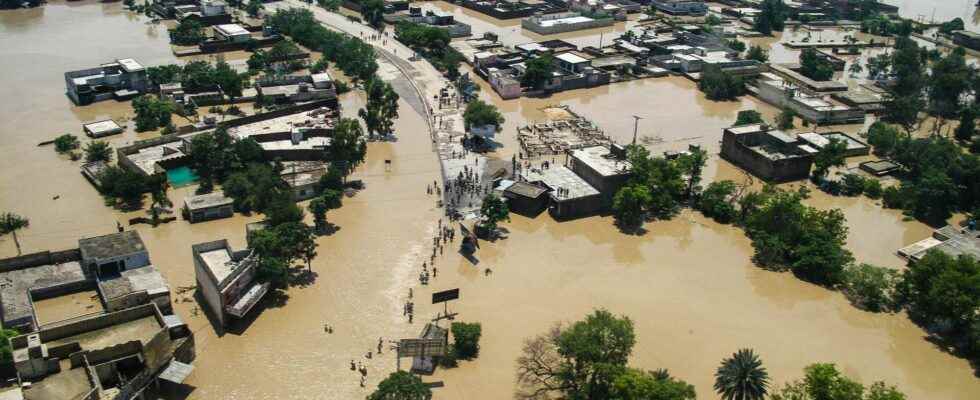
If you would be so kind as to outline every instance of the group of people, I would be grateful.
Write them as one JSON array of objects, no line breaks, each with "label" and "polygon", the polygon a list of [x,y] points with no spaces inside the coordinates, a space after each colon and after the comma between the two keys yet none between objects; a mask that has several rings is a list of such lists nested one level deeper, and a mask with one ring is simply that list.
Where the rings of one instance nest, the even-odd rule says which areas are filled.
[{"label": "group of people", "polygon": [[[355,364],[355,360],[351,359],[350,364],[350,370],[359,372],[360,376],[360,383],[361,387],[365,386],[367,375],[368,375],[367,366],[359,361]],[[382,354],[383,346],[384,341],[382,337],[379,337],[377,345],[377,353],[379,356]],[[373,351],[369,351],[363,356],[367,359],[373,359]]]},{"label": "group of people", "polygon": [[473,197],[480,198],[489,192],[489,187],[482,184],[479,174],[472,167],[464,166],[462,171],[459,172],[458,176],[445,184],[445,190],[449,195],[448,202],[450,208],[457,208],[461,206],[463,201],[466,200],[469,208],[473,208]]}]

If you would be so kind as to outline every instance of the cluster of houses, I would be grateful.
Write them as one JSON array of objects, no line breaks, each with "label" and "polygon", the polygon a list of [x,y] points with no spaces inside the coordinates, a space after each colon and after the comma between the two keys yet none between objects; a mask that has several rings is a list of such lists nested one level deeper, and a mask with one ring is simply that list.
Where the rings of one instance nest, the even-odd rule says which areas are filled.
[{"label": "cluster of houses", "polygon": [[471,26],[462,22],[456,21],[452,14],[436,9],[428,9],[423,11],[422,7],[416,6],[410,6],[406,11],[398,11],[384,16],[386,22],[393,24],[401,22],[409,22],[444,30],[448,32],[451,38],[467,37],[471,36]]},{"label": "cluster of houses", "polygon": [[626,149],[620,145],[610,144],[566,150],[564,163],[543,165],[540,167],[522,168],[515,175],[515,179],[498,181],[495,191],[507,201],[510,210],[523,215],[534,216],[545,210],[557,219],[568,219],[589,216],[608,211],[612,204],[613,195],[627,182],[632,173],[632,166],[626,159]]},{"label": "cluster of houses", "polygon": [[[19,386],[3,395],[36,400],[85,399],[124,399],[143,398],[147,391],[165,385],[180,385],[193,369],[191,363],[195,357],[194,338],[188,326],[172,311],[170,287],[152,263],[146,247],[137,231],[121,231],[113,234],[79,239],[77,248],[60,251],[46,251],[0,260],[0,308],[3,328],[18,330],[21,334],[10,339],[14,371]],[[72,301],[79,298],[91,298],[92,302]],[[76,306],[67,312],[65,303]]]},{"label": "cluster of houses", "polygon": [[841,132],[817,133],[803,133],[795,134],[776,129],[766,124],[748,124],[727,128],[723,131],[721,157],[766,181],[773,182],[785,182],[805,179],[809,176],[815,155],[832,140],[843,141],[847,146],[845,157],[869,155],[870,147],[858,139]]}]

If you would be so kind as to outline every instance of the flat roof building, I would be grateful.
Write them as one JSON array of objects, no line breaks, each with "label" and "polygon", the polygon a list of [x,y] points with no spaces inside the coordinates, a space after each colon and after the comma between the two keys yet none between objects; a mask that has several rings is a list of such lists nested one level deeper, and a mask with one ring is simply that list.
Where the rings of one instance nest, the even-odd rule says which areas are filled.
[{"label": "flat roof building", "polygon": [[936,250],[947,254],[953,257],[957,257],[961,255],[970,256],[977,260],[980,260],[980,230],[968,227],[962,228],[949,225],[934,231],[932,237],[927,238],[898,250],[899,255],[911,261],[917,261],[921,259],[931,250]]},{"label": "flat roof building", "polygon": [[814,155],[818,151],[794,137],[782,131],[772,129],[764,124],[749,124],[726,128],[723,132],[722,149],[721,153],[722,157],[765,181],[782,182],[804,179],[809,175]]},{"label": "flat roof building", "polygon": [[213,27],[213,29],[216,39],[223,40],[232,43],[241,43],[249,41],[251,38],[251,33],[240,25],[236,24],[221,24]]},{"label": "flat roof building", "polygon": [[533,168],[521,171],[520,180],[534,185],[546,188],[549,194],[550,205],[549,211],[556,219],[567,219],[592,215],[600,211],[602,207],[602,200],[600,192],[570,169],[560,165],[551,165],[550,167],[539,169]]},{"label": "flat roof building", "polygon": [[207,194],[187,196],[185,199],[183,213],[185,218],[192,223],[200,222],[214,219],[227,218],[232,216],[234,212],[233,207],[234,200],[225,196],[223,192],[213,192]]},{"label": "flat roof building", "polygon": [[611,148],[606,146],[596,146],[572,150],[569,159],[569,166],[571,170],[599,191],[602,197],[602,206],[606,208],[612,206],[612,200],[618,190],[623,186],[632,175],[632,164],[625,159],[626,153],[625,149],[617,145],[611,145],[616,147],[617,151],[613,152]]},{"label": "flat roof building", "polygon": [[65,72],[66,93],[73,102],[78,105],[84,105],[113,98],[118,100],[126,99],[147,91],[150,85],[146,70],[140,63],[133,59],[118,59],[114,62],[106,63],[94,68]]},{"label": "flat roof building", "polygon": [[[10,342],[14,366],[20,381],[30,385],[22,385],[23,398],[33,400],[93,399],[130,399],[161,379],[171,379],[179,385],[192,369],[190,363],[195,359],[193,334],[177,316],[164,316],[154,304],[147,304],[124,310],[77,320],[11,338]],[[166,372],[176,368],[186,373]]]},{"label": "flat roof building", "polygon": [[227,326],[232,320],[245,317],[268,291],[270,283],[256,281],[258,259],[250,255],[250,250],[233,251],[226,239],[192,245],[192,252],[198,289],[205,301],[208,310],[218,322],[221,327]]},{"label": "flat roof building", "polygon": [[88,123],[83,125],[83,129],[87,136],[94,138],[98,138],[122,133],[125,130],[113,120],[109,119]]},{"label": "flat roof building", "polygon": [[142,267],[150,264],[148,252],[138,232],[133,230],[88,238],[79,239],[79,247],[82,263],[87,272],[101,277],[117,275],[125,270]]}]

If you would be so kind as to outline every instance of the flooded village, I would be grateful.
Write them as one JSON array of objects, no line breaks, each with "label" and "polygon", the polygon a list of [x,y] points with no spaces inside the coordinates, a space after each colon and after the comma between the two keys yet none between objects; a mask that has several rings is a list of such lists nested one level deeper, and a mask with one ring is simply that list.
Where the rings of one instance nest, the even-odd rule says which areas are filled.
[{"label": "flooded village", "polygon": [[[512,398],[815,399],[817,372],[863,387],[863,395],[827,398],[979,399],[980,305],[978,230],[976,132],[961,127],[975,105],[980,11],[973,0],[790,0],[299,1],[78,1],[0,2],[0,75],[7,92],[0,108],[0,320],[5,338],[1,399],[499,399]],[[621,317],[629,318],[626,350],[602,385],[534,370],[534,361],[565,368],[579,349],[561,348],[551,334],[603,349],[621,349],[601,335],[622,333]],[[737,397],[725,389],[726,367],[746,356],[761,361],[763,392]],[[894,112],[907,85],[918,89],[910,122]],[[972,82],[959,92],[932,79],[944,71]],[[902,61],[921,66],[920,87],[907,83]],[[952,105],[941,102],[940,89],[954,93]],[[943,292],[958,295],[956,302],[936,300]],[[774,27],[758,22],[781,14]]]}]

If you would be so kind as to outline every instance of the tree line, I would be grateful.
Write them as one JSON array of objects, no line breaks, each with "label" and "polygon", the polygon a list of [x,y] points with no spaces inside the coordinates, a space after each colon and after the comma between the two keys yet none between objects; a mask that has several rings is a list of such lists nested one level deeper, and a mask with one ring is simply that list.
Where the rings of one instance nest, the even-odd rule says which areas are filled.
[{"label": "tree line", "polygon": [[454,80],[459,76],[459,66],[464,59],[463,55],[449,45],[451,39],[447,30],[405,21],[397,23],[395,30],[395,34],[398,41],[404,44],[421,55],[438,70],[446,75],[449,79]]}]

